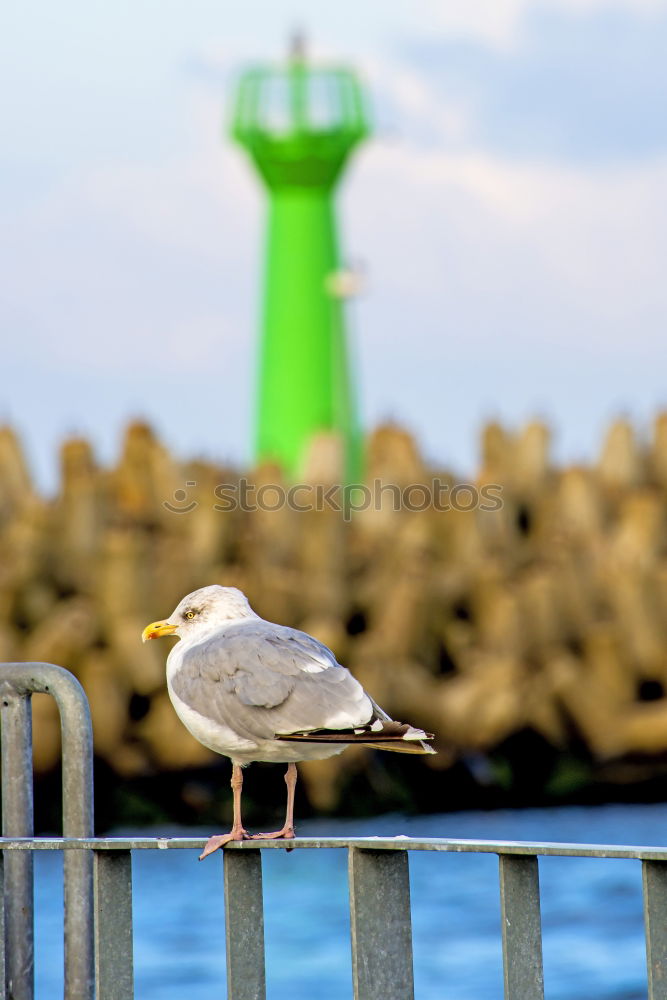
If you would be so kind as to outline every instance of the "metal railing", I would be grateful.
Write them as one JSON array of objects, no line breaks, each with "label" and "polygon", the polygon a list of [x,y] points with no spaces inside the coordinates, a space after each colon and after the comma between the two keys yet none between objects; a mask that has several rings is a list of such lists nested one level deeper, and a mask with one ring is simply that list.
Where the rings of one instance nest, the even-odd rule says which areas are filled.
[{"label": "metal railing", "polygon": [[[74,678],[53,665],[0,665],[0,695],[2,699],[3,810],[8,807],[0,845],[4,859],[4,929],[1,961],[8,1000],[32,1000],[32,855],[37,850],[65,852],[65,1000],[133,1000],[132,891],[132,850],[190,849],[200,852],[206,842],[203,838],[96,837],[71,827],[89,825],[92,801],[90,760],[75,760],[72,754],[91,754],[86,700]],[[642,867],[649,1000],[667,1000],[667,848],[445,839],[371,838],[298,838],[288,843],[271,841],[232,843],[223,850],[228,1000],[265,1000],[264,912],[262,886],[262,852],[274,849],[346,849],[348,856],[354,1000],[414,1000],[408,851],[489,853],[498,855],[505,999],[510,1000],[540,1000],[544,997],[538,856],[635,859]],[[33,838],[31,824],[31,760],[25,749],[29,735],[29,693],[34,689],[54,694],[61,710],[64,758],[63,771],[64,795],[80,796],[80,804],[69,803],[62,838]]]},{"label": "metal railing", "polygon": [[[0,663],[0,711],[2,768],[2,832],[4,838],[31,837],[34,831],[33,815],[32,718],[30,700],[33,693],[44,693],[54,697],[60,714],[62,742],[62,791],[63,833],[65,837],[93,837],[93,751],[92,730],[87,699],[77,679],[61,667],[46,663]],[[1,964],[4,975],[5,995],[9,1000],[32,1000],[34,989],[33,853],[7,851],[3,856],[3,944]],[[93,995],[93,925],[92,858],[89,852],[64,855],[65,922],[64,927],[65,968],[65,993],[67,1000],[89,1000]]]}]

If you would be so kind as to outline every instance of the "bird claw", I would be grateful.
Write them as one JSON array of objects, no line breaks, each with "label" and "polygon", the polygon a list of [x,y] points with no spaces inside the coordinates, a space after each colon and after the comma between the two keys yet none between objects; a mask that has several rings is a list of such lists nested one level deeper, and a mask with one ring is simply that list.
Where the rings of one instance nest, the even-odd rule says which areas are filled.
[{"label": "bird claw", "polygon": [[252,836],[251,839],[269,840],[270,839],[295,839],[295,832],[293,827],[284,827],[282,830],[274,832],[264,833],[258,833]]},{"label": "bird claw", "polygon": [[232,841],[239,841],[252,839],[244,828],[231,829],[228,834],[211,836],[207,842],[202,853],[199,857],[200,861]]}]

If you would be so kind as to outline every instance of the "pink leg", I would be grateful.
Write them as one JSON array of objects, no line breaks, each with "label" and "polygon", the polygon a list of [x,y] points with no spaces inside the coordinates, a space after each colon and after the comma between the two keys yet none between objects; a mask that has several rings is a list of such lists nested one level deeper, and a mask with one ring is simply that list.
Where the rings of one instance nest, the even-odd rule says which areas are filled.
[{"label": "pink leg", "polygon": [[284,827],[279,831],[268,833],[260,833],[253,836],[252,839],[293,839],[295,836],[293,814],[295,789],[297,781],[297,769],[295,763],[290,763],[285,774],[285,780],[287,787],[287,802],[286,817]]},{"label": "pink leg", "polygon": [[229,842],[249,839],[249,835],[243,827],[241,817],[241,798],[243,782],[243,776],[241,766],[234,764],[232,770],[231,786],[233,793],[233,824],[229,834],[213,836],[209,839],[199,860],[203,859]]}]

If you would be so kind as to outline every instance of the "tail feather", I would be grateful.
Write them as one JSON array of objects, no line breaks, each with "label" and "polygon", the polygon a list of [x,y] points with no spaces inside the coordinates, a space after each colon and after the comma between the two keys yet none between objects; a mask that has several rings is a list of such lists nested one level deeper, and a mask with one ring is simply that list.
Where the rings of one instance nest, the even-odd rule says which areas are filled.
[{"label": "tail feather", "polygon": [[363,745],[371,748],[404,753],[431,754],[437,752],[426,742],[433,739],[434,735],[404,723],[389,719],[378,720],[376,717],[370,724],[351,730],[317,730],[286,734],[276,734],[276,739],[289,742],[336,743]]},{"label": "tail feather", "polygon": [[370,748],[402,753],[417,754],[435,754],[437,751],[426,743],[422,741],[411,743],[406,741],[390,743],[388,741],[379,743],[364,743],[363,745]]}]

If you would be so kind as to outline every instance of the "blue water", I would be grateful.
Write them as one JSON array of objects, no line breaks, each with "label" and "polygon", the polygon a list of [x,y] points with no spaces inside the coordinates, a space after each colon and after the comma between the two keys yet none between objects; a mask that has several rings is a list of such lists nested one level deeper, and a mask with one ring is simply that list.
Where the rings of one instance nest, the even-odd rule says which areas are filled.
[{"label": "blue water", "polygon": [[[639,861],[548,858],[540,860],[546,996],[550,1000],[645,1000],[647,995]],[[220,855],[200,864],[192,851],[136,851],[133,856],[136,997],[140,1000],[207,1000],[224,996],[224,917]],[[502,984],[497,857],[414,852],[410,857],[416,1000],[502,1000]],[[284,852],[271,850],[263,854],[268,1000],[347,1000],[351,994],[346,852],[333,850]],[[413,818],[388,816],[366,821],[322,821],[300,824],[300,834],[341,836],[398,835],[652,845],[667,843],[667,804],[467,813]],[[62,861],[55,853],[37,852],[37,998],[43,1000],[62,996]]]}]

